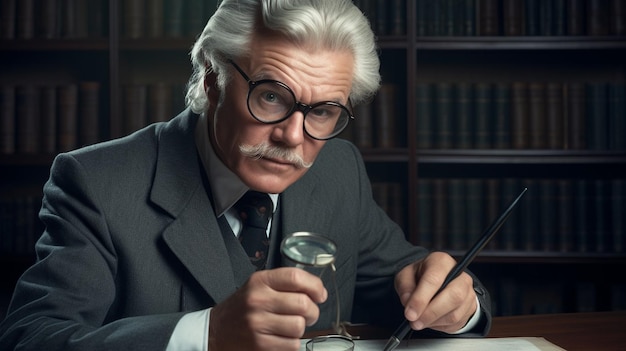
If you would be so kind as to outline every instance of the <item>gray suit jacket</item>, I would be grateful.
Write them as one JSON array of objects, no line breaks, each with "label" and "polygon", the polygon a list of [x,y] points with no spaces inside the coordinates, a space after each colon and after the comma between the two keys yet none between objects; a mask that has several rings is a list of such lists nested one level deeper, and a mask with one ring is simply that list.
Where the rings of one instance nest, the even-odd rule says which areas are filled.
[{"label": "gray suit jacket", "polygon": [[[198,157],[193,134],[198,116],[186,111],[169,122],[152,125],[127,137],[59,155],[52,166],[50,177],[44,188],[43,206],[40,215],[47,228],[36,245],[37,262],[19,279],[7,318],[0,327],[0,349],[9,349],[22,342],[30,349],[63,350],[97,350],[164,349],[175,326],[184,313],[212,306],[225,299],[243,284],[253,269],[233,235],[224,235],[212,208],[210,193]],[[332,140],[326,144],[312,168],[298,181],[281,194],[278,224],[272,231],[273,249],[270,258],[272,267],[282,263],[276,248],[281,236],[296,231],[311,231],[326,235],[337,243],[339,253],[336,262],[343,319],[355,318],[375,323],[392,314],[395,324],[402,315],[393,287],[393,275],[405,265],[427,254],[426,249],[410,246],[402,232],[373,201],[370,186],[362,160],[357,149],[346,141]],[[333,295],[321,307],[321,317],[316,327],[327,328],[334,317]],[[489,312],[488,298],[481,286],[477,285],[483,308]],[[398,309],[390,314],[389,305]]]}]

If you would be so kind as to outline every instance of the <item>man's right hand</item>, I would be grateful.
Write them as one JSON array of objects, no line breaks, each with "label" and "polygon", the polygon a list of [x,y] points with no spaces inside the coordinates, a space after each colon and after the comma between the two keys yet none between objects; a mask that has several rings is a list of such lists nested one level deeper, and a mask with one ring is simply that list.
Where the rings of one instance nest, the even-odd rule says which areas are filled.
[{"label": "man's right hand", "polygon": [[327,299],[328,294],[320,278],[298,268],[290,268],[286,267],[255,272],[243,286],[227,299],[213,308],[211,312],[209,331],[209,351],[230,350],[300,350],[300,339],[303,335],[306,327],[314,324],[319,316],[319,305]]}]

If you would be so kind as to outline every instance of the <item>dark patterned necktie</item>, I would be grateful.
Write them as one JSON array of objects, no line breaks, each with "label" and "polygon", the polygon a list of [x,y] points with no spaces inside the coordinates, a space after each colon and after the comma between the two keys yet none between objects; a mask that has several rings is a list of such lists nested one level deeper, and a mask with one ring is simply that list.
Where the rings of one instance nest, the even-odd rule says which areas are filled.
[{"label": "dark patterned necktie", "polygon": [[266,263],[269,245],[269,240],[267,236],[266,231],[272,212],[272,202],[268,194],[252,191],[248,191],[234,206],[238,212],[243,224],[239,239],[251,262],[259,270],[263,269]]}]

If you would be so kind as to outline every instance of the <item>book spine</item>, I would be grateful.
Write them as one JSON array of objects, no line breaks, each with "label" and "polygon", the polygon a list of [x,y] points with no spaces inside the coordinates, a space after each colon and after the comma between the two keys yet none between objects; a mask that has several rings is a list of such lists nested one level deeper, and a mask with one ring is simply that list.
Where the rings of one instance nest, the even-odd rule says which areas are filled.
[{"label": "book spine", "polygon": [[609,86],[609,99],[608,103],[609,123],[609,148],[615,150],[626,150],[626,124],[626,84],[622,83],[611,83]]},{"label": "book spine", "polygon": [[590,208],[588,208],[589,197],[587,183],[585,180],[574,180],[574,220],[573,225],[574,229],[575,243],[576,250],[581,253],[590,252],[590,246],[588,242],[590,234],[589,227],[589,212]]},{"label": "book spine", "polygon": [[475,116],[476,120],[475,133],[475,147],[479,149],[488,149],[492,147],[492,127],[494,122],[493,119],[493,90],[491,84],[481,82],[475,84]]},{"label": "book spine", "polygon": [[509,84],[501,82],[495,84],[494,89],[494,148],[499,149],[507,149],[511,148],[511,88]]},{"label": "book spine", "polygon": [[0,39],[14,39],[16,36],[16,0],[0,0]]},{"label": "book spine", "polygon": [[[496,178],[489,178],[484,181],[484,189],[485,193],[484,198],[485,205],[484,224],[493,222],[498,218],[500,210],[500,197],[502,196],[501,185],[501,180]],[[496,235],[490,242],[487,247],[489,250],[496,250],[503,247],[503,242],[502,235]],[[485,229],[482,227],[481,231]]]},{"label": "book spine", "polygon": [[57,0],[41,0],[36,8],[38,14],[36,24],[37,28],[36,33],[37,37],[48,39],[59,38],[58,17],[58,5]]},{"label": "book spine", "polygon": [[626,181],[622,179],[614,179],[610,181],[611,192],[611,226],[612,246],[613,252],[622,253],[626,252],[625,240],[626,238],[626,216],[624,216],[626,209],[626,189],[625,185]]},{"label": "book spine", "polygon": [[78,88],[76,84],[67,84],[58,87],[58,130],[58,151],[63,152],[71,150],[76,148],[78,144],[77,137],[77,131],[78,125],[77,121],[78,109]]},{"label": "book spine", "polygon": [[609,5],[607,0],[587,0],[587,35],[594,36],[604,36],[609,34]]},{"label": "book spine", "polygon": [[123,12],[124,34],[125,37],[131,39],[137,39],[145,37],[146,12],[145,11],[145,0],[127,0],[123,2]]},{"label": "book spine", "polygon": [[374,104],[376,117],[374,121],[376,125],[377,146],[381,148],[391,148],[395,146],[395,141],[397,138],[395,132],[395,119],[397,118],[396,107],[397,89],[394,84],[387,83],[383,83],[380,88],[375,98]]},{"label": "book spine", "polygon": [[407,24],[406,15],[406,0],[393,0],[389,2],[390,10],[390,34],[394,36],[402,36],[406,35],[406,22]]},{"label": "book spine", "polygon": [[432,215],[433,221],[433,228],[432,232],[433,238],[433,249],[441,250],[446,248],[448,244],[446,240],[449,228],[448,229],[447,202],[448,197],[447,192],[447,180],[443,179],[432,179],[432,191],[433,200],[432,205],[433,211]]},{"label": "book spine", "polygon": [[551,82],[546,84],[546,98],[547,132],[547,147],[551,149],[563,149],[565,146],[564,132],[565,128],[563,93],[563,86],[559,83]]},{"label": "book spine", "polygon": [[542,83],[536,82],[532,82],[528,84],[529,106],[529,146],[533,149],[545,149],[547,146],[547,139],[546,132],[547,128],[546,123],[546,112],[545,85]]},{"label": "book spine", "polygon": [[454,124],[453,117],[453,105],[454,97],[452,84],[444,82],[437,82],[436,86],[436,146],[440,149],[449,149],[453,147],[453,141],[454,133],[453,128]]},{"label": "book spine", "polygon": [[16,130],[15,124],[16,120],[16,107],[15,86],[7,84],[1,84],[0,87],[0,154],[14,154],[16,150],[16,144],[15,140]]},{"label": "book spine", "polygon": [[357,147],[362,148],[370,148],[374,146],[373,137],[373,115],[372,113],[373,107],[371,103],[365,102],[364,103],[354,106],[355,112],[354,111],[355,117],[353,131],[354,129],[354,142]]},{"label": "book spine", "polygon": [[35,34],[34,4],[34,0],[19,0],[16,4],[16,38],[21,39],[30,39],[34,38]]},{"label": "book spine", "polygon": [[482,36],[495,36],[499,35],[500,31],[499,29],[500,25],[500,5],[499,1],[495,0],[477,0],[478,6],[478,34]]},{"label": "book spine", "polygon": [[[513,211],[510,216],[501,228],[501,249],[510,251],[519,249],[518,240],[521,231],[521,227],[524,223],[521,219],[521,207],[519,211]],[[501,192],[499,208],[500,212],[504,210],[514,198],[518,195],[522,188],[519,179],[511,178],[505,178],[501,180]],[[528,198],[523,202],[529,202]]]},{"label": "book spine", "polygon": [[572,252],[574,248],[573,225],[574,217],[573,196],[572,181],[565,179],[561,179],[557,181],[557,189],[558,226],[557,230],[558,234],[558,245],[559,243],[558,251],[565,252]]},{"label": "book spine", "polygon": [[172,104],[173,95],[172,88],[169,84],[163,82],[159,82],[150,85],[148,88],[148,119],[149,123],[161,122],[168,121],[172,116],[174,112]]},{"label": "book spine", "polygon": [[433,137],[434,113],[433,96],[434,94],[432,85],[428,83],[417,83],[416,88],[416,136],[417,140],[416,144],[418,149],[431,149],[434,144]]},{"label": "book spine", "polygon": [[540,8],[541,0],[525,0],[525,5],[524,9],[525,17],[525,34],[529,36],[537,36],[541,34],[540,27]]},{"label": "book spine", "polygon": [[71,38],[75,38],[76,34],[77,12],[76,4],[78,0],[62,0],[60,11],[59,23],[60,27],[60,36],[66,39]]},{"label": "book spine", "polygon": [[585,87],[583,83],[574,82],[574,83],[567,83],[566,98],[566,122],[568,131],[567,140],[567,149],[579,150],[586,149],[587,145],[586,118],[586,100]]},{"label": "book spine", "polygon": [[187,37],[192,38],[199,34],[203,29],[206,23],[207,18],[204,18],[204,0],[187,0],[186,7],[184,11],[186,15],[184,22],[186,24],[186,28],[185,32]]},{"label": "book spine", "polygon": [[610,0],[610,12],[609,10],[610,18],[610,34],[620,36],[626,35],[626,2],[622,0]]},{"label": "book spine", "polygon": [[553,5],[554,0],[546,1],[544,0],[539,2],[539,34],[543,36],[550,36],[555,35],[554,24],[554,19],[555,15]]},{"label": "book spine", "polygon": [[465,204],[463,205],[466,212],[466,233],[464,241],[465,247],[462,249],[468,249],[470,244],[475,242],[481,235],[487,224],[485,221],[487,214],[485,180],[478,178],[470,178],[465,180]]},{"label": "book spine", "polygon": [[567,27],[566,34],[574,36],[581,36],[585,34],[585,4],[584,0],[567,0],[566,4],[567,20],[566,29]]},{"label": "book spine", "polygon": [[469,83],[462,82],[457,84],[456,115],[457,127],[456,125],[457,135],[454,144],[456,148],[463,149],[470,149],[474,147],[474,135],[473,131],[474,111],[474,107],[473,86]]},{"label": "book spine", "polygon": [[434,216],[433,203],[433,185],[431,180],[426,178],[418,178],[416,189],[417,193],[416,197],[417,201],[417,226],[419,238],[419,245],[425,247],[433,247],[433,220]]},{"label": "book spine", "polygon": [[527,83],[521,82],[512,83],[511,103],[512,147],[515,149],[525,149],[529,147],[529,105],[528,88]]},{"label": "book spine", "polygon": [[164,35],[164,0],[146,0],[146,26],[145,30],[147,38],[162,38]]},{"label": "book spine", "polygon": [[610,199],[607,187],[607,181],[600,179],[593,180],[593,206],[592,210],[593,236],[595,239],[594,245],[595,251],[601,253],[609,251],[609,244],[610,246],[609,238],[610,238],[608,225],[609,221],[608,215],[609,211],[606,204],[610,204]]},{"label": "book spine", "polygon": [[48,154],[55,154],[57,151],[57,86],[52,85],[41,86],[40,103],[40,114],[41,138],[41,152]]},{"label": "book spine", "polygon": [[37,86],[31,85],[17,86],[16,93],[17,139],[17,153],[34,154],[39,152],[39,144],[40,140],[39,129],[39,90]]},{"label": "book spine", "polygon": [[184,27],[183,23],[184,9],[184,2],[179,0],[165,0],[164,21],[164,26],[165,36],[169,38],[180,38],[184,37]]},{"label": "book spine", "polygon": [[78,142],[80,146],[84,146],[97,143],[100,139],[99,134],[100,106],[99,102],[100,90],[100,82],[81,82],[79,85],[79,101]]},{"label": "book spine", "polygon": [[523,13],[524,15],[524,4],[523,0],[502,0],[503,18],[503,29],[504,35],[509,36],[520,36],[524,34],[524,28],[523,24],[524,20]]},{"label": "book spine", "polygon": [[467,225],[465,196],[465,183],[463,179],[453,178],[447,181],[448,186],[447,199],[447,206],[448,234],[449,238],[447,248],[454,250],[462,250],[467,249],[467,236],[466,231]]},{"label": "book spine", "polygon": [[587,145],[590,150],[604,150],[608,149],[608,141],[609,137],[608,132],[609,121],[608,116],[608,84],[601,82],[595,82],[591,83],[588,83],[586,88],[587,102],[587,110],[586,117],[588,134],[587,135]]},{"label": "book spine", "polygon": [[540,249],[539,234],[540,230],[539,223],[539,212],[540,192],[537,179],[522,179],[521,182],[522,186],[528,189],[524,200],[520,205],[520,241],[521,249],[525,251],[534,251]]},{"label": "book spine", "polygon": [[547,252],[552,252],[556,250],[557,244],[557,190],[556,181],[552,179],[540,179],[538,186],[540,192],[538,208],[539,208],[539,230],[541,249]]}]

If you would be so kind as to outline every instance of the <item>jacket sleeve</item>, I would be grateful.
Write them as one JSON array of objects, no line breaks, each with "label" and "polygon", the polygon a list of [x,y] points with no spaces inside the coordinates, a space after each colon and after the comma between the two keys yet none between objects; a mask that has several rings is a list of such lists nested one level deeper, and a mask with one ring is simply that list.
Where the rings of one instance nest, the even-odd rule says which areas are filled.
[{"label": "jacket sleeve", "polygon": [[97,197],[90,189],[89,177],[83,166],[72,155],[59,155],[53,164],[49,180],[44,187],[44,195],[40,218],[44,223],[46,229],[36,245],[37,262],[24,273],[17,283],[13,298],[6,318],[0,326],[0,343],[2,349],[37,350],[120,350],[144,349],[164,350],[176,324],[183,314],[178,313],[120,318],[110,318],[116,296],[117,254]]}]

